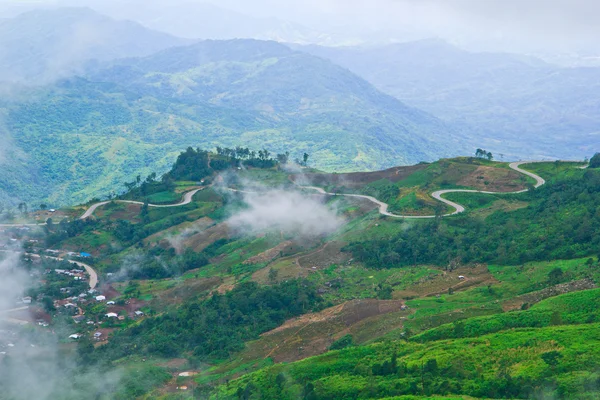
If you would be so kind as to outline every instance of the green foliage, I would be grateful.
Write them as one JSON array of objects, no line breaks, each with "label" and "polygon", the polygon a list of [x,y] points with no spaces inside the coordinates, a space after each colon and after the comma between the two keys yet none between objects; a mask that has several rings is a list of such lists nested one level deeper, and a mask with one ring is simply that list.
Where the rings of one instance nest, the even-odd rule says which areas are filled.
[{"label": "green foliage", "polygon": [[329,348],[329,350],[338,350],[343,349],[347,347],[353,346],[354,344],[352,335],[348,334],[342,337],[334,342],[333,342]]},{"label": "green foliage", "polygon": [[[476,338],[429,342],[425,344],[394,342],[388,342],[344,349],[290,364],[275,365],[245,376],[220,388],[221,394],[235,393],[237,388],[252,385],[253,393],[261,399],[275,399],[295,387],[305,387],[317,399],[368,398],[392,398],[396,396],[419,396],[436,398],[444,396],[487,398],[536,398],[543,394],[561,398],[590,399],[598,396],[598,387],[594,384],[600,375],[599,350],[595,343],[598,325],[592,325],[512,330]],[[274,393],[269,390],[269,377],[282,373],[287,377],[284,387]]]},{"label": "green foliage", "polygon": [[600,153],[596,153],[590,160],[589,167],[590,168],[600,168]]},{"label": "green foliage", "polygon": [[108,345],[99,349],[98,357],[116,359],[132,353],[174,357],[190,351],[202,359],[219,359],[226,358],[232,353],[243,349],[245,341],[256,338],[259,334],[274,328],[287,319],[320,308],[322,303],[321,299],[317,296],[315,288],[306,282],[294,280],[268,287],[262,287],[252,282],[243,283],[224,295],[213,293],[208,300],[188,302],[177,310],[158,317],[147,319],[138,325],[117,333]]},{"label": "green foliage", "polygon": [[[467,215],[417,224],[390,237],[354,242],[347,247],[357,258],[373,268],[387,268],[400,267],[412,264],[433,264],[444,266],[457,257],[464,263],[475,262],[491,262],[503,264],[514,264],[537,260],[566,259],[591,255],[600,245],[600,215],[597,211],[600,204],[600,174],[590,169],[573,178],[566,178],[519,196],[531,202],[529,207],[511,212],[496,212],[483,220],[471,218]],[[551,279],[561,279],[557,271]]]}]

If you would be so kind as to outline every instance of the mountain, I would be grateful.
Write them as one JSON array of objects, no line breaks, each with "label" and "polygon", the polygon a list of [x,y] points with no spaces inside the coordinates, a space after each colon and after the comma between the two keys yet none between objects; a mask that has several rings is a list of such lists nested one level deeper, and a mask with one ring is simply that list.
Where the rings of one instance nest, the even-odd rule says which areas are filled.
[{"label": "mountain", "polygon": [[190,42],[163,33],[155,32],[131,21],[117,21],[86,8],[37,9],[11,18],[0,20],[0,81],[23,81],[29,83],[41,83],[81,72],[84,64],[91,60],[105,61],[125,57],[148,55],[160,50]]},{"label": "mountain", "polygon": [[111,190],[121,191],[125,180],[138,174],[163,173],[174,160],[178,150],[187,146],[204,147],[244,145],[276,152],[289,151],[295,157],[309,152],[312,166],[331,171],[344,171],[388,167],[398,164],[410,164],[466,152],[466,146],[460,132],[425,112],[409,107],[390,96],[384,94],[356,75],[323,59],[292,50],[278,43],[252,40],[204,41],[191,46],[171,48],[148,57],[119,60],[89,70],[85,78],[72,78],[41,89],[31,89],[16,100],[3,103],[7,129],[23,158],[11,164],[11,168],[21,167],[23,174],[5,174],[0,177],[0,186],[4,192],[27,201],[46,199],[53,204],[73,203],[104,194]]},{"label": "mountain", "polygon": [[[169,2],[152,0],[89,0],[84,3],[97,11],[115,18],[136,21],[151,29],[168,33],[180,37],[195,39],[210,39],[221,40],[241,38],[249,38],[306,44],[313,43],[324,45],[334,45],[342,43],[353,43],[331,32],[324,32],[301,25],[297,23],[273,17],[256,17],[232,10],[216,5],[199,1],[175,0]],[[80,0],[63,0],[58,4],[69,5],[77,5]]]},{"label": "mountain", "polygon": [[448,122],[462,125],[467,130],[478,134],[472,140],[498,153],[521,157],[576,159],[587,155],[600,145],[600,99],[597,95],[600,85],[600,68],[560,68],[532,57],[504,54],[467,52],[439,40],[427,40],[373,48],[328,48],[316,46],[294,47],[299,50],[329,59],[361,76],[386,93],[435,115]]}]

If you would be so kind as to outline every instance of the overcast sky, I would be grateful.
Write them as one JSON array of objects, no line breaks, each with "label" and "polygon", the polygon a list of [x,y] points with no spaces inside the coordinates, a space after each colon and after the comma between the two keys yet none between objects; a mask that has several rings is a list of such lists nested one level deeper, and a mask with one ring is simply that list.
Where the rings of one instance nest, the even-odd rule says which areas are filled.
[{"label": "overcast sky", "polygon": [[[565,53],[579,51],[600,52],[600,46],[597,39],[600,35],[600,0],[197,0],[211,3],[250,15],[262,17],[274,17],[303,24],[324,32],[341,31],[347,34],[352,33],[366,39],[372,38],[371,32],[379,32],[377,39],[407,39],[437,36],[464,47],[481,50],[498,50],[520,52],[554,52]],[[0,0],[0,4],[39,4],[64,1],[83,5],[91,1],[106,3],[114,1],[118,4],[126,0]],[[182,1],[197,1],[193,0],[146,0],[157,1],[170,6]]]},{"label": "overcast sky", "polygon": [[211,2],[254,15],[273,15],[307,24],[312,24],[322,28],[330,21],[336,24],[358,25],[364,28],[415,32],[421,35],[439,36],[452,41],[483,48],[501,46],[507,49],[553,50],[562,52],[596,47],[600,33],[600,0],[283,0],[211,0]]}]

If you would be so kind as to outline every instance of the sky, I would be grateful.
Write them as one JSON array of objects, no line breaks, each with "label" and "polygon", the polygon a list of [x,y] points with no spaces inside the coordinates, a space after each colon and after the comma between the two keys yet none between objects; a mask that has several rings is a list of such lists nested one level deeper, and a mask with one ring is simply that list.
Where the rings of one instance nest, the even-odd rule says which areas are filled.
[{"label": "sky", "polygon": [[483,49],[501,47],[507,50],[551,51],[566,52],[596,47],[600,31],[600,1],[596,0],[284,0],[210,0],[214,3],[249,14],[266,16],[272,15],[321,28],[328,24],[360,27],[362,31],[378,29],[389,32],[396,32],[428,36],[437,36],[455,43]]},{"label": "sky", "polygon": [[[596,0],[144,0],[146,4],[152,2],[171,8],[182,2],[207,2],[256,17],[272,17],[301,24],[321,32],[339,34],[369,42],[401,41],[433,37],[438,37],[467,49],[488,51],[566,53],[583,53],[600,54],[600,45],[596,39],[600,36],[600,1]],[[0,5],[29,4],[47,4],[65,1],[82,6],[94,2],[104,4],[114,1],[117,7],[129,0],[0,0]],[[183,13],[186,7],[180,7]]]}]

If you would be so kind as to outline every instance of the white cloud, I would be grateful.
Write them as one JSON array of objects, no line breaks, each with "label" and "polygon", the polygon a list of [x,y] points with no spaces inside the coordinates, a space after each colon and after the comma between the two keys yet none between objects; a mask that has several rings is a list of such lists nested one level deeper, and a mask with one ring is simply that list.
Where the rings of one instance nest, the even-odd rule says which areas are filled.
[{"label": "white cloud", "polygon": [[290,234],[296,234],[304,237],[324,235],[332,233],[345,222],[335,211],[322,202],[323,197],[305,194],[295,191],[288,191],[276,189],[257,193],[244,193],[244,201],[249,208],[236,214],[228,220],[228,224],[235,230],[259,232],[274,230]]}]

